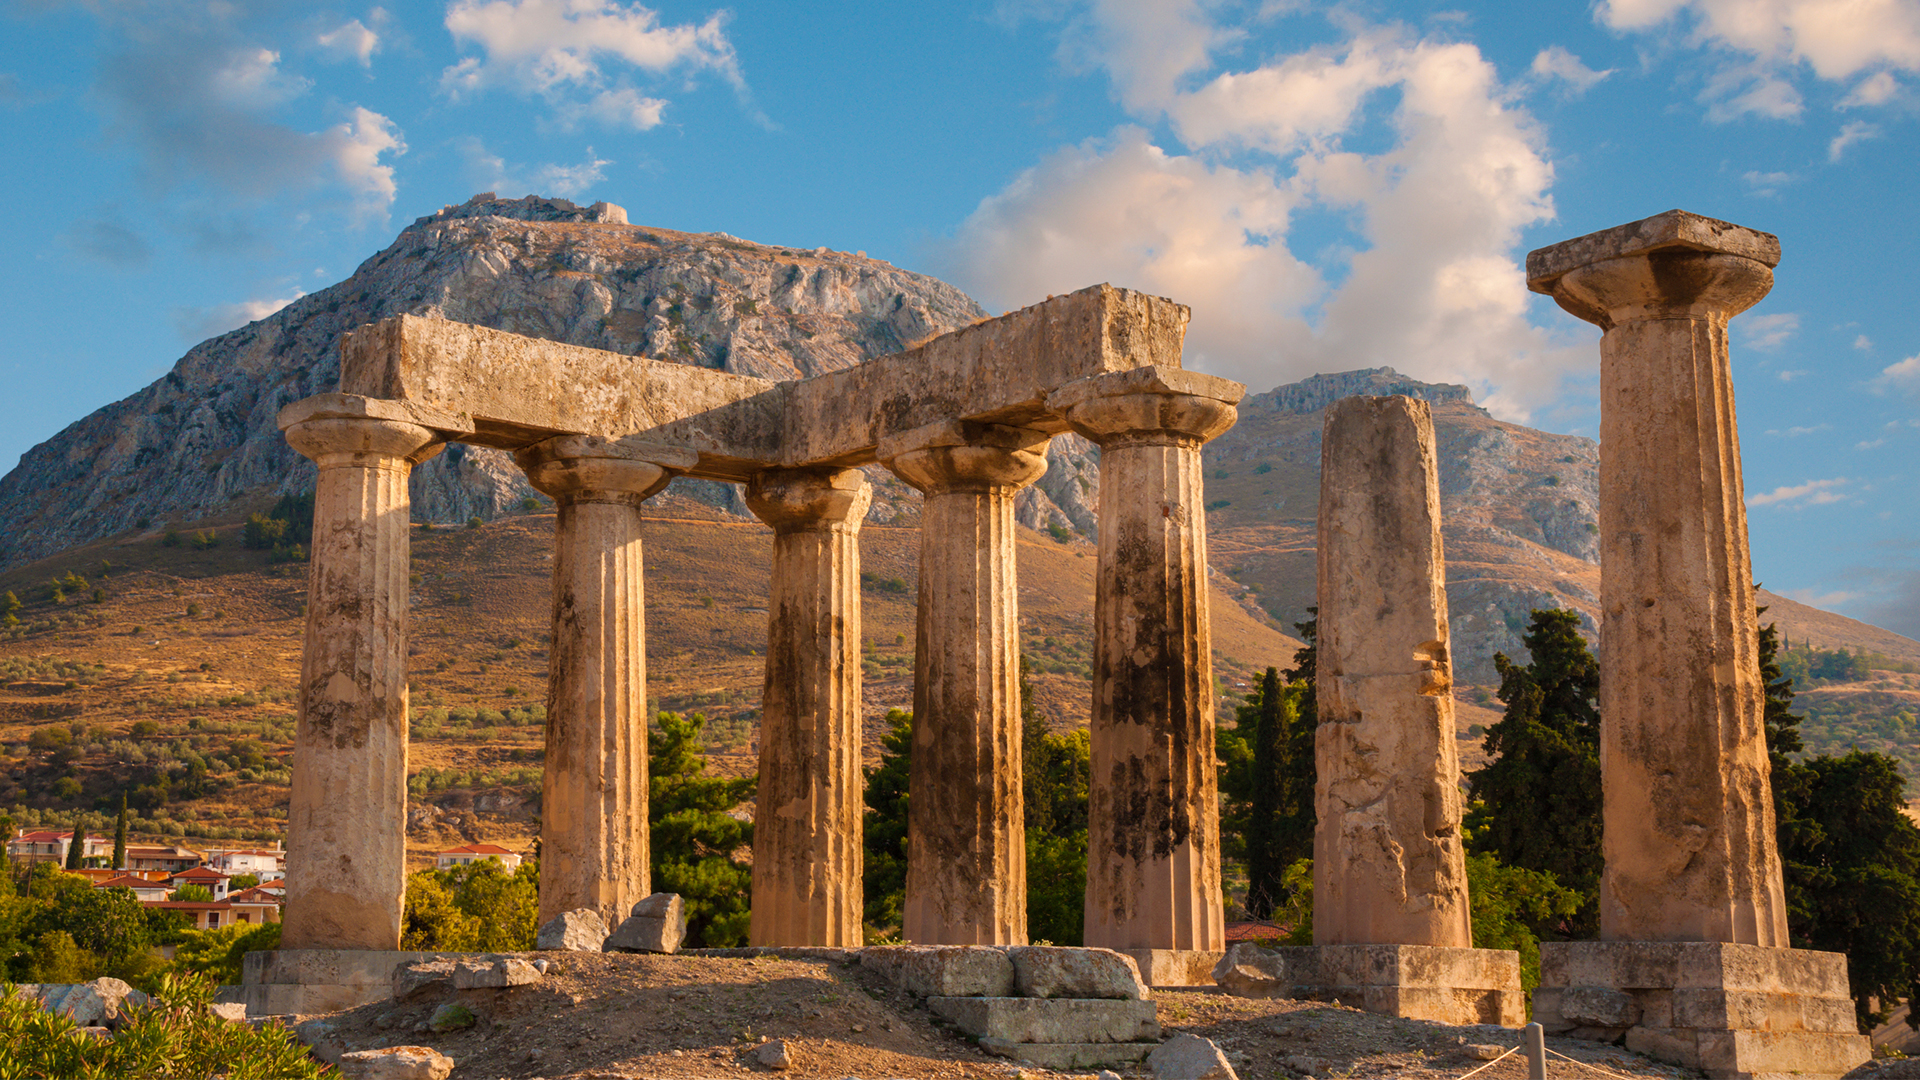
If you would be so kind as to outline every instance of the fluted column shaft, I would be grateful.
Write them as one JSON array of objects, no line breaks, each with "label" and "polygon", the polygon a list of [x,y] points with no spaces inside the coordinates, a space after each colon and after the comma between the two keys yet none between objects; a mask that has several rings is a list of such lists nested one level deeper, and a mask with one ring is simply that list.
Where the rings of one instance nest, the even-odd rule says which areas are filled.
[{"label": "fluted column shaft", "polygon": [[1242,388],[1231,382],[1176,369],[1146,368],[1083,380],[1055,392],[1048,404],[1101,449],[1100,526],[1095,603],[1085,944],[1123,950],[1217,951],[1224,948],[1204,500],[1199,448],[1232,425]]},{"label": "fluted column shaft", "polygon": [[[1571,312],[1602,327],[1600,513],[1602,630],[1600,655],[1605,869],[1601,886],[1602,939],[1712,941],[1783,947],[1789,944],[1764,732],[1755,607],[1727,338],[1728,321],[1770,291],[1778,241],[1751,230],[1676,212],[1534,253],[1529,259],[1530,283]],[[1575,265],[1548,279],[1554,252],[1571,252]]]},{"label": "fluted column shaft", "polygon": [[756,475],[746,489],[748,507],[775,530],[755,821],[750,945],[857,947],[863,943],[862,922],[861,619],[858,533],[871,499],[872,489],[858,469],[774,470]]},{"label": "fluted column shaft", "polygon": [[1018,689],[1018,631],[1013,496],[1045,472],[1046,434],[983,424],[949,422],[884,441],[879,451],[886,466],[926,495],[922,513],[907,878],[903,917],[905,939],[916,944],[1025,944],[1026,890]]},{"label": "fluted column shaft", "polygon": [[441,449],[437,433],[409,422],[311,410],[285,429],[289,444],[318,465],[301,690],[288,821],[288,889],[281,948],[391,950],[399,948],[404,903],[408,736],[407,633],[409,593],[409,470]]},{"label": "fluted column shaft", "polygon": [[515,454],[531,483],[557,503],[541,840],[540,921],[580,908],[595,909],[614,927],[651,891],[647,809],[648,792],[643,569],[640,504],[667,484],[677,458],[591,437],[562,435]]}]

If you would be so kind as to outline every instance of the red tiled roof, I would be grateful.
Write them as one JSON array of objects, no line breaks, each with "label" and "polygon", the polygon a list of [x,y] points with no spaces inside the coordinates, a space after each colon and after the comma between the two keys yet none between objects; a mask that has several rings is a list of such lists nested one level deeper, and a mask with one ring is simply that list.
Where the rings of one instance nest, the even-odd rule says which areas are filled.
[{"label": "red tiled roof", "polygon": [[158,882],[131,874],[123,875],[95,883],[95,888],[126,888],[149,889],[166,889],[165,882]]},{"label": "red tiled roof", "polygon": [[195,880],[226,880],[232,876],[223,872],[204,866],[198,866],[193,868],[174,874],[170,880],[190,879]]},{"label": "red tiled roof", "polygon": [[1291,930],[1290,926],[1264,922],[1240,922],[1228,924],[1225,928],[1225,940],[1229,943],[1245,941],[1278,940],[1285,937]]},{"label": "red tiled roof", "polygon": [[441,855],[464,854],[477,854],[504,855],[515,854],[511,850],[491,844],[476,844],[447,849],[437,853]]},{"label": "red tiled roof", "polygon": [[[72,830],[67,830],[44,830],[22,833],[9,842],[23,842],[42,843],[57,842],[63,840],[71,840]],[[98,843],[106,843],[106,838],[89,833],[84,836],[87,841]]]}]

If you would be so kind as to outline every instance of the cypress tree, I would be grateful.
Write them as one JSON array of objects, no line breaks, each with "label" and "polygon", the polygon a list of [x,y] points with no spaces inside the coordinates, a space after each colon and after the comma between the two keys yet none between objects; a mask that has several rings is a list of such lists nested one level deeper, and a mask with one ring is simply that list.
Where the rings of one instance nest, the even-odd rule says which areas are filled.
[{"label": "cypress tree", "polygon": [[117,821],[112,865],[114,869],[126,870],[128,821],[129,817],[127,795],[122,793]]},{"label": "cypress tree", "polygon": [[66,869],[77,870],[81,868],[84,855],[84,815],[76,813],[74,829],[70,841],[65,864]]},{"label": "cypress tree", "polygon": [[1269,666],[1259,686],[1259,700],[1255,708],[1252,745],[1253,763],[1248,834],[1246,841],[1249,882],[1246,905],[1249,916],[1260,919],[1268,918],[1281,894],[1281,878],[1287,867],[1279,840],[1287,732],[1286,716],[1283,712],[1283,695],[1277,669]]},{"label": "cypress tree", "polygon": [[1490,763],[1468,776],[1472,798],[1479,801],[1472,832],[1475,849],[1493,854],[1508,866],[1549,873],[1584,897],[1579,910],[1562,925],[1556,916],[1533,930],[1542,937],[1591,937],[1598,929],[1598,882],[1602,864],[1597,661],[1578,632],[1580,619],[1571,609],[1534,610],[1524,640],[1532,661],[1524,667],[1497,653],[1494,664],[1502,679],[1498,697],[1507,706],[1505,717],[1489,729],[1484,743]]}]

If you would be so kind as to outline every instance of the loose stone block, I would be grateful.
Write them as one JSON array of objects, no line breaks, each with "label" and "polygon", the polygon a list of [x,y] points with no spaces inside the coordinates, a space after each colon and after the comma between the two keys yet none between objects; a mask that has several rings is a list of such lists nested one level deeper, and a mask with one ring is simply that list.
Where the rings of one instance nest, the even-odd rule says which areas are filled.
[{"label": "loose stone block", "polygon": [[281,941],[287,949],[398,949],[403,912],[407,751],[407,637],[409,594],[408,477],[413,466],[439,452],[442,435],[417,423],[375,417],[385,404],[327,394],[290,406],[279,417],[290,445],[317,465],[306,632],[288,819],[288,890]]},{"label": "loose stone block", "polygon": [[1151,987],[1177,988],[1213,985],[1212,970],[1225,954],[1222,950],[1133,949],[1120,951],[1134,961],[1144,981]]},{"label": "loose stone block", "polygon": [[477,959],[460,961],[455,967],[453,978],[454,989],[474,989],[509,988],[531,984],[539,981],[544,975],[531,962],[517,957],[484,957]]},{"label": "loose stone block", "polygon": [[393,994],[395,969],[401,965],[452,958],[433,953],[378,950],[281,950],[250,952],[243,959],[242,996],[250,1017],[276,1015],[329,1013],[387,999]]},{"label": "loose stone block", "polygon": [[603,951],[642,951],[669,954],[677,951],[687,932],[687,921],[682,898],[676,894],[655,893],[635,904],[632,915],[620,924],[603,944]]},{"label": "loose stone block", "polygon": [[452,983],[457,962],[452,959],[437,959],[425,961],[412,961],[399,964],[393,969],[391,997],[396,1000],[404,1000],[429,989],[449,987]]},{"label": "loose stone block", "polygon": [[1408,397],[1355,397],[1336,402],[1327,410],[1323,439],[1318,555],[1319,634],[1314,933],[1315,945],[1397,944],[1463,948],[1472,946],[1464,862],[1436,457],[1430,405]]},{"label": "loose stone block", "polygon": [[1375,1013],[1454,1024],[1488,1024],[1516,1027],[1526,1022],[1525,996],[1521,988],[1518,953],[1508,950],[1390,945],[1310,946],[1267,950],[1245,942],[1236,944],[1213,971],[1219,985],[1238,996],[1334,1000]]},{"label": "loose stone block", "polygon": [[1094,621],[1088,875],[1084,939],[1087,945],[1129,951],[1215,952],[1224,948],[1204,497],[1199,448],[1232,426],[1244,386],[1168,364],[1094,376],[1062,386],[1046,400],[1077,432],[1101,446],[1100,521]]},{"label": "loose stone block", "polygon": [[542,924],[538,930],[536,948],[545,951],[601,951],[601,946],[609,931],[605,921],[597,910],[585,908],[562,913]]},{"label": "loose stone block", "polygon": [[775,530],[760,741],[759,786],[756,802],[749,943],[756,945],[845,947],[863,945],[861,713],[861,635],[859,528],[871,502],[872,488],[858,469],[771,470],[757,475],[747,488],[748,507]]},{"label": "loose stone block", "polygon": [[451,1072],[455,1063],[452,1059],[429,1047],[411,1046],[399,1046],[390,1048],[356,1051],[342,1054],[336,1065],[345,1080],[444,1080]]},{"label": "loose stone block", "polygon": [[1157,1080],[1238,1080],[1237,1075],[1218,1046],[1210,1040],[1187,1033],[1181,1033],[1163,1043],[1148,1056],[1148,1066]]},{"label": "loose stone block", "polygon": [[1757,655],[1757,628],[1727,336],[1729,320],[1767,295],[1779,256],[1778,239],[1763,233],[1678,210],[1530,253],[1528,286],[1602,329],[1600,508],[1602,647],[1600,654],[1605,868],[1601,885],[1602,940],[1719,941],[1786,947],[1789,941],[1770,790]]},{"label": "loose stone block", "polygon": [[927,1006],[969,1034],[1020,1043],[1084,1043],[1158,1040],[1160,1032],[1155,1005],[1151,1001],[1100,999],[1001,997],[928,997]]},{"label": "loose stone block", "polygon": [[908,992],[920,997],[1009,997],[1015,994],[1015,968],[1004,949],[976,946],[904,946],[867,947],[860,954],[861,967],[880,973]]},{"label": "loose stone block", "polygon": [[1151,995],[1134,960],[1128,955],[1105,949],[1037,946],[1022,946],[1006,950],[1014,966],[1017,990],[1021,996],[1035,998],[1087,998],[1145,1000]]},{"label": "loose stone block", "polygon": [[915,810],[909,817],[909,861],[902,918],[904,938],[919,944],[1024,944],[1026,940],[1025,838],[1021,791],[1018,667],[1019,654],[1013,501],[1016,493],[1045,473],[1047,434],[1029,430],[958,422],[932,425],[883,440],[879,449],[884,465],[923,493],[910,789]]}]

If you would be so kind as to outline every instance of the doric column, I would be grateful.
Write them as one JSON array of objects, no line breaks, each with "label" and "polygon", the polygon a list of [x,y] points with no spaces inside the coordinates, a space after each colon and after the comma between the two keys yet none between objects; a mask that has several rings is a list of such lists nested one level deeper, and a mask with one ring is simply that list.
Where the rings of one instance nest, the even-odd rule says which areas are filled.
[{"label": "doric column", "polygon": [[762,472],[748,482],[747,506],[775,530],[769,601],[769,624],[760,738],[759,787],[755,809],[750,945],[858,947],[862,944],[861,624],[858,533],[872,496],[871,486],[858,469],[797,469]]},{"label": "doric column", "polygon": [[1026,887],[1019,719],[1017,595],[1013,497],[1045,472],[1046,433],[984,424],[948,421],[883,440],[879,458],[900,478],[925,493],[921,527],[908,870],[903,918],[905,939],[916,944],[1024,944]]},{"label": "doric column", "polygon": [[1328,408],[1324,425],[1318,527],[1317,769],[1313,939],[1316,945],[1472,946],[1463,844],[1436,452],[1430,405],[1424,401],[1397,396],[1346,398]]},{"label": "doric column", "polygon": [[1602,939],[1789,945],[1781,869],[1777,853],[1757,660],[1756,617],[1727,341],[1728,320],[1766,296],[1780,253],[1776,237],[1726,223],[1675,211],[1533,252],[1528,257],[1529,286],[1602,329],[1600,515],[1603,614],[1600,650],[1605,867],[1601,895]]},{"label": "doric column", "polygon": [[569,910],[592,908],[615,927],[651,889],[648,839],[644,611],[640,505],[696,459],[690,451],[633,445],[590,436],[558,436],[515,453],[532,484],[557,502],[542,823],[539,919],[543,922]]},{"label": "doric column", "polygon": [[[1051,394],[1047,406],[1102,449],[1091,723],[1092,759],[1085,944],[1133,952],[1216,953],[1224,944],[1201,445],[1232,427],[1244,387],[1230,381],[1174,368],[1149,367],[1091,377]],[[1193,980],[1176,972],[1148,977],[1181,983]]]},{"label": "doric column", "polygon": [[283,949],[397,950],[404,904],[408,744],[407,628],[409,599],[409,477],[412,467],[439,452],[442,435],[413,421],[413,412],[393,403],[330,393],[294,403],[280,413],[280,424],[290,445],[318,465],[301,689],[288,820],[288,894],[281,941]]}]

